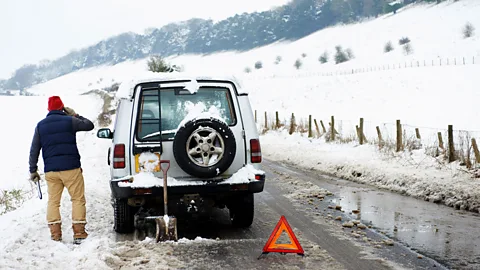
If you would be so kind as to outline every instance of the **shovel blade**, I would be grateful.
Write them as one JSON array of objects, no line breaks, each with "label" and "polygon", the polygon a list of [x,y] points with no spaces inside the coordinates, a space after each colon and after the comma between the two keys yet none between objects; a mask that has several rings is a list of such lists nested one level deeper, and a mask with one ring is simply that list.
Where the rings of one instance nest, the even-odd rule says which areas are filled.
[{"label": "shovel blade", "polygon": [[177,229],[177,219],[174,217],[168,217],[168,219],[167,219],[163,217],[159,217],[155,219],[156,221],[156,242],[165,241],[176,241],[178,240]]}]

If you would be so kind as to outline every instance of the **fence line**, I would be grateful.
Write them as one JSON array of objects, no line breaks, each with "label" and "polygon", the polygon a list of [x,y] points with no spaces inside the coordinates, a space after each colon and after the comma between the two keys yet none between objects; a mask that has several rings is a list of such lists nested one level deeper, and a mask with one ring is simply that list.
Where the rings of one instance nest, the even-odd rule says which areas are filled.
[{"label": "fence line", "polygon": [[473,56],[471,57],[438,58],[438,59],[429,61],[425,60],[412,60],[399,63],[391,63],[366,67],[340,68],[334,71],[320,72],[306,72],[293,74],[279,75],[257,76],[251,73],[247,73],[250,79],[281,78],[300,77],[331,76],[348,75],[381,71],[395,70],[426,67],[437,67],[456,66],[475,65],[479,64],[480,60]]},{"label": "fence line", "polygon": [[[451,124],[443,128],[436,128],[422,127],[405,124],[398,120],[394,123],[376,123],[360,118],[358,122],[347,120],[336,119],[332,116],[326,119],[316,118],[312,115],[305,117],[299,117],[292,113],[287,120],[287,115],[280,117],[278,111],[274,113],[268,112],[262,113],[264,119],[257,119],[257,124],[263,123],[258,126],[262,133],[268,130],[272,130],[285,128],[291,134],[296,132],[308,137],[325,137],[326,141],[357,142],[360,144],[368,143],[377,145],[381,148],[388,144],[397,151],[424,149],[428,155],[436,157],[443,155],[448,158],[450,162],[458,160],[469,168],[475,167],[480,164],[480,154],[476,140],[480,138],[480,131],[455,130]],[[294,118],[293,126],[291,122]],[[254,114],[257,115],[256,109]]]}]

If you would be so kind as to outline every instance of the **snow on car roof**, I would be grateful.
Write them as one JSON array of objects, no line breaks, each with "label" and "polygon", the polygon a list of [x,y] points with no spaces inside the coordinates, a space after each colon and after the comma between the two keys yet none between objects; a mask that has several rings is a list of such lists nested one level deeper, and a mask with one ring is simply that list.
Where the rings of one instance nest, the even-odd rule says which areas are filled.
[{"label": "snow on car roof", "polygon": [[116,94],[117,98],[131,98],[135,86],[141,83],[153,82],[158,81],[165,81],[184,80],[192,82],[203,80],[229,81],[234,83],[236,87],[239,94],[248,93],[242,89],[242,85],[239,79],[232,75],[221,75],[217,74],[213,75],[195,74],[183,72],[162,73],[146,72],[144,76],[136,77],[125,80],[121,83],[118,90]]}]

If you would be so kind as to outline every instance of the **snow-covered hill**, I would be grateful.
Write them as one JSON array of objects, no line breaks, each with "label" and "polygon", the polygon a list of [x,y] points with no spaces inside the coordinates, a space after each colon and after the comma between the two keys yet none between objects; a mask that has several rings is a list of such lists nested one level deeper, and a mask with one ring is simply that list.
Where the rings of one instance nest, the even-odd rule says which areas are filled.
[{"label": "snow-covered hill", "polygon": [[[409,6],[394,15],[386,15],[380,18],[352,25],[332,27],[292,43],[278,43],[243,53],[229,52],[207,55],[185,55],[169,58],[170,62],[181,65],[189,72],[230,72],[240,77],[252,95],[254,107],[260,111],[282,110],[285,115],[293,112],[305,116],[311,113],[323,118],[335,115],[341,119],[355,121],[360,117],[373,121],[392,122],[396,119],[415,125],[442,128],[453,123],[457,129],[480,130],[480,123],[468,120],[479,117],[473,108],[478,95],[476,75],[480,69],[480,33],[468,39],[462,38],[462,28],[468,22],[480,29],[480,2],[473,0],[464,0],[459,2],[448,1],[438,4]],[[103,66],[79,71],[33,87],[29,91],[40,94],[82,92],[92,89],[106,87],[146,72],[146,59],[109,66]],[[343,64],[335,65],[332,60],[336,44],[352,50],[356,58]],[[405,56],[397,40],[407,36],[414,51],[411,55]],[[331,77],[318,75],[352,70],[357,74]],[[324,51],[329,51],[330,61],[323,65],[317,60]],[[384,54],[383,47],[387,41],[393,42],[394,50]],[[301,59],[303,65],[298,71],[294,68],[295,59]],[[260,60],[264,68],[256,70],[253,64]],[[277,55],[283,59],[278,65],[274,64]],[[391,70],[369,71],[373,68],[383,68]],[[253,71],[248,74],[243,71],[249,66]],[[421,67],[409,68],[410,64],[416,66],[418,60]],[[419,111],[426,117],[418,117]]]}]

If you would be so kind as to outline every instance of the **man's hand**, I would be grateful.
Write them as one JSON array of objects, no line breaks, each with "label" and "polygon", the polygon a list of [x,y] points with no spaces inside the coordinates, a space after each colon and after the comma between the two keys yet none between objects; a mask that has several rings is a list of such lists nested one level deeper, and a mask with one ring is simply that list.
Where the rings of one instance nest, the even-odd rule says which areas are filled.
[{"label": "man's hand", "polygon": [[76,116],[76,112],[74,111],[75,110],[69,107],[64,107],[64,110],[67,115],[72,116]]},{"label": "man's hand", "polygon": [[40,180],[40,174],[39,176],[38,172],[33,172],[35,173],[31,173],[30,176],[30,180],[34,182],[36,182]]}]

